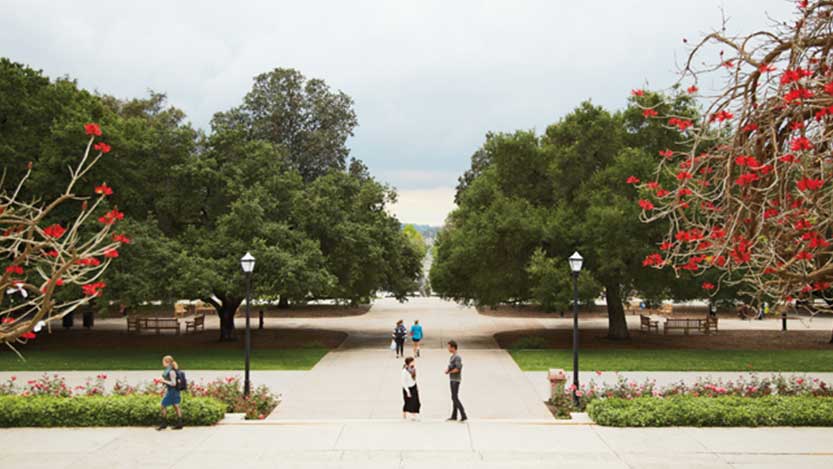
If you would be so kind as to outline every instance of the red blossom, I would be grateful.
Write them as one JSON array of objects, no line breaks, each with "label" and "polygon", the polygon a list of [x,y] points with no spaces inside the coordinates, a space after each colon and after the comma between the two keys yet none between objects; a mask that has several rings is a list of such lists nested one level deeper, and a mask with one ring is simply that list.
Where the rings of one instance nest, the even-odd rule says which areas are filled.
[{"label": "red blossom", "polygon": [[638,184],[640,181],[640,179],[634,176],[630,176],[626,179],[626,183],[629,184]]},{"label": "red blossom", "polygon": [[786,154],[780,157],[779,156],[779,161],[783,162],[784,163],[794,163],[798,161],[798,159],[795,155],[791,154]]},{"label": "red blossom", "polygon": [[784,97],[785,102],[792,104],[793,103],[801,103],[803,99],[808,99],[813,97],[813,93],[809,90],[805,88],[799,87],[788,92]]},{"label": "red blossom", "polygon": [[699,90],[699,89],[696,85],[692,85],[686,89],[689,94],[693,94],[698,92]]},{"label": "red blossom", "polygon": [[103,142],[99,142],[94,145],[94,149],[100,151],[100,152],[105,154],[110,152],[111,150],[111,146]]},{"label": "red blossom", "polygon": [[119,242],[123,244],[129,244],[132,242],[130,238],[123,234],[114,234],[113,236],[113,240],[117,242]]},{"label": "red blossom", "polygon": [[649,181],[651,182],[646,183],[646,187],[653,190],[656,189],[657,189],[661,186],[660,185],[658,182],[654,181]]},{"label": "red blossom", "polygon": [[99,125],[95,123],[88,123],[84,125],[85,132],[87,135],[96,136],[100,136],[103,134]]},{"label": "red blossom", "polygon": [[768,219],[776,216],[779,214],[779,210],[774,208],[770,208],[770,209],[765,210],[763,215],[764,219]]},{"label": "red blossom", "polygon": [[19,275],[23,275],[24,274],[24,270],[22,266],[18,265],[11,265],[7,267],[6,267],[5,271],[8,273]]},{"label": "red blossom", "polygon": [[705,290],[713,290],[716,288],[714,284],[706,281],[702,283],[702,288]]},{"label": "red blossom", "polygon": [[104,257],[109,258],[115,258],[119,257],[119,252],[115,249],[109,249],[104,252]]},{"label": "red blossom", "polygon": [[98,219],[99,222],[105,224],[114,224],[117,220],[121,220],[124,218],[124,214],[116,209],[113,209]]},{"label": "red blossom", "polygon": [[806,261],[812,260],[813,256],[813,254],[807,251],[801,251],[796,254],[795,258],[798,260],[808,260]]},{"label": "red blossom", "polygon": [[676,178],[681,181],[688,180],[686,179],[691,179],[693,176],[690,172],[686,171],[681,171],[676,174]]},{"label": "red blossom", "polygon": [[54,224],[47,227],[43,230],[45,236],[56,239],[61,238],[66,231],[67,230],[58,224]]},{"label": "red blossom", "polygon": [[661,198],[667,196],[671,192],[665,189],[660,188],[656,190],[656,195]]},{"label": "red blossom", "polygon": [[76,260],[74,263],[78,265],[82,265],[86,266],[95,267],[100,265],[100,260],[94,257],[87,257],[89,258],[84,258]]},{"label": "red blossom", "polygon": [[659,151],[659,155],[665,158],[669,158],[673,157],[674,153],[672,150],[668,149],[664,150],[661,150]]},{"label": "red blossom", "polygon": [[687,196],[692,194],[693,193],[691,189],[687,188],[680,188],[677,192],[678,196],[681,197]]},{"label": "red blossom", "polygon": [[677,127],[679,131],[683,132],[688,128],[693,126],[692,120],[681,119],[674,117],[671,118],[669,118],[668,123],[669,125],[673,125]]},{"label": "red blossom", "polygon": [[102,184],[96,187],[95,188],[95,193],[100,195],[109,196],[113,194],[113,190],[106,183],[102,183]]},{"label": "red blossom", "polygon": [[649,211],[654,209],[655,208],[653,204],[653,203],[648,200],[642,199],[640,199],[638,203],[640,207],[644,210]]},{"label": "red blossom", "polygon": [[712,122],[716,121],[721,122],[732,119],[734,117],[733,114],[728,112],[729,111],[722,110],[712,115],[711,114],[710,121]]},{"label": "red blossom", "polygon": [[791,151],[798,151],[809,150],[813,148],[813,146],[809,139],[803,136],[799,136],[794,138],[791,142]]},{"label": "red blossom", "polygon": [[776,70],[776,67],[772,65],[765,63],[763,63],[759,65],[758,69],[760,73],[768,73]]},{"label": "red blossom", "polygon": [[742,130],[745,132],[751,132],[756,130],[759,128],[757,124],[753,123],[748,123],[750,124],[745,125]]},{"label": "red blossom", "polygon": [[760,179],[756,173],[743,173],[736,179],[735,184],[743,186],[748,185]]},{"label": "red blossom", "polygon": [[20,338],[28,340],[34,339],[36,338],[36,334],[35,333],[31,331],[28,331],[20,335]]},{"label": "red blossom", "polygon": [[832,82],[824,85],[824,91],[828,94],[829,94],[833,95],[833,82]]},{"label": "red blossom", "polygon": [[658,116],[658,112],[656,110],[652,109],[645,109],[643,112],[643,116],[646,118],[650,118]]},{"label": "red blossom", "polygon": [[797,189],[800,191],[817,190],[823,186],[824,182],[822,179],[816,179],[806,177],[796,182]]},{"label": "red blossom", "polygon": [[54,250],[49,250],[45,252],[44,253],[45,256],[55,258],[59,257],[59,253],[58,251],[53,249]]},{"label": "red blossom", "polygon": [[645,91],[641,89],[632,89],[631,91],[631,95],[639,97],[641,97],[645,95]]},{"label": "red blossom", "polygon": [[659,249],[664,251],[667,250],[671,249],[673,247],[673,243],[666,241],[660,245]]},{"label": "red blossom", "polygon": [[652,266],[661,266],[664,262],[664,261],[661,255],[657,253],[653,253],[646,256],[642,263],[643,267]]},{"label": "red blossom", "polygon": [[94,283],[82,285],[82,289],[83,293],[87,296],[100,296],[102,292],[101,290],[106,287],[106,282],[96,282]]}]

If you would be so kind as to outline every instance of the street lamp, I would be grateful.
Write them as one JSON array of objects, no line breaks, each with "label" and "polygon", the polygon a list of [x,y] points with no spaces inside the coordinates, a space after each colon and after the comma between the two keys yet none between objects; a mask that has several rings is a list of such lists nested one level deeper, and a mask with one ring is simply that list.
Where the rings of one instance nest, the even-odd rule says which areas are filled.
[{"label": "street lamp", "polygon": [[579,401],[577,393],[579,386],[579,373],[578,350],[579,345],[578,326],[578,287],[577,283],[579,274],[581,270],[583,262],[582,256],[576,251],[568,259],[573,279],[573,370],[573,399],[576,407],[578,409]]},{"label": "street lamp", "polygon": [[242,269],[246,277],[246,302],[245,345],[245,367],[244,390],[244,396],[248,397],[250,393],[250,351],[251,347],[250,328],[250,301],[251,277],[255,264],[255,259],[248,251],[240,260]]}]

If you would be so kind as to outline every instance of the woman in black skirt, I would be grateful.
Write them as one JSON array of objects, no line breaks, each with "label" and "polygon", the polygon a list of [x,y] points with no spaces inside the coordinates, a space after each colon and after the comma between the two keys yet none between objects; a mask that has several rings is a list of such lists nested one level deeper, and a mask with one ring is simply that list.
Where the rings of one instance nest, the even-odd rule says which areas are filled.
[{"label": "woman in black skirt", "polygon": [[416,371],[414,357],[406,357],[401,376],[401,383],[403,394],[404,403],[403,408],[403,419],[407,419],[408,414],[412,414],[413,419],[417,419],[419,414],[421,405],[416,381]]}]

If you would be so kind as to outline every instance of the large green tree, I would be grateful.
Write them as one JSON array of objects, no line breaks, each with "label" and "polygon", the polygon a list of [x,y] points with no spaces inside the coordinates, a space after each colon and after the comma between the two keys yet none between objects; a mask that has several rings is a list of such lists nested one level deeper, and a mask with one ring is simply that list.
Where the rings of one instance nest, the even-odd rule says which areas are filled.
[{"label": "large green tree", "polygon": [[[563,308],[571,294],[565,259],[576,249],[585,257],[586,274],[580,278],[581,295],[586,302],[601,290],[606,297],[609,319],[609,337],[619,339],[628,338],[623,302],[633,290],[650,297],[674,296],[673,276],[642,268],[643,256],[655,249],[662,236],[661,226],[648,227],[633,220],[639,213],[635,192],[626,182],[630,176],[648,175],[655,166],[659,151],[678,144],[678,129],[646,118],[634,101],[624,112],[612,113],[586,102],[549,128],[540,138],[532,132],[520,131],[513,134],[489,134],[485,144],[473,157],[472,167],[461,180],[457,195],[459,208],[450,215],[445,229],[437,239],[438,252],[431,271],[431,286],[442,295],[459,300],[491,305],[503,302],[522,302],[534,299],[548,307]],[[669,115],[685,116],[694,113],[693,103],[686,95],[678,94],[664,102]],[[644,102],[660,102],[659,96],[640,94]]]}]

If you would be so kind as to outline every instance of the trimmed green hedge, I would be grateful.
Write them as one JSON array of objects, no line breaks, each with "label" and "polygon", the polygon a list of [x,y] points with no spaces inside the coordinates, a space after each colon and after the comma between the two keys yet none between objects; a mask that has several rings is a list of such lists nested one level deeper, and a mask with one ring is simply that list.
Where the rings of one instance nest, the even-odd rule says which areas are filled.
[{"label": "trimmed green hedge", "polygon": [[614,398],[593,400],[588,406],[587,411],[594,422],[600,425],[623,427],[711,426],[716,427],[797,426],[833,426],[833,398],[804,396],[779,396],[775,395],[755,398],[730,396],[714,397],[675,396],[666,398],[644,397],[630,400]]},{"label": "trimmed green hedge", "polygon": [[[131,395],[129,396],[83,396],[70,398],[49,396],[0,396],[0,427],[62,427],[117,426],[149,426],[158,424],[160,417],[160,397],[149,395]],[[212,398],[183,397],[182,408],[184,425],[192,426],[202,426],[215,424],[223,418],[226,410],[226,404]],[[172,423],[176,417],[172,408],[168,408],[168,418]]]}]

